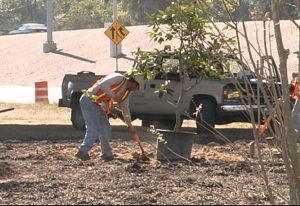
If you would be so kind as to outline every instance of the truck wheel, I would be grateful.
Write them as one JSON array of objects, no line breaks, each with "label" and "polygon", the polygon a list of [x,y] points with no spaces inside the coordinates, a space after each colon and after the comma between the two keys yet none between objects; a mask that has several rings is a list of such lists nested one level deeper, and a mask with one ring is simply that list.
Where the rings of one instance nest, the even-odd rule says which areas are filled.
[{"label": "truck wheel", "polygon": [[77,103],[72,107],[71,116],[71,120],[73,127],[77,130],[85,130],[85,124],[84,120],[80,106],[80,105],[81,104]]},{"label": "truck wheel", "polygon": [[201,99],[197,101],[197,103],[198,107],[201,103],[202,105],[202,110],[196,114],[196,121],[197,129],[197,133],[206,133],[210,131],[210,129],[215,127],[215,103],[208,99]]}]

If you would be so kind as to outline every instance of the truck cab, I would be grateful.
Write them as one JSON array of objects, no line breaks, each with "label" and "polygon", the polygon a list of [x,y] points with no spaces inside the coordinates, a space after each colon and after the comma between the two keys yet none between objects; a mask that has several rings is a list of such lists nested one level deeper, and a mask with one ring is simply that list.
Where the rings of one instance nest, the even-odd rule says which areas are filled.
[{"label": "truck cab", "polygon": [[[209,128],[214,128],[216,124],[226,124],[234,122],[249,122],[250,120],[248,113],[250,109],[254,111],[254,114],[257,120],[258,113],[262,112],[266,115],[268,112],[267,105],[262,95],[259,102],[250,102],[243,91],[247,87],[251,88],[252,94],[257,97],[256,93],[259,89],[258,84],[258,77],[244,64],[237,59],[231,57],[223,64],[227,67],[220,67],[220,73],[223,74],[223,78],[219,78],[207,76],[199,80],[191,76],[185,77],[187,81],[184,81],[184,88],[192,88],[183,96],[181,107],[182,115],[182,119],[188,119],[193,118],[196,120],[197,130],[198,133],[204,132]],[[176,119],[175,112],[175,108],[171,105],[178,100],[180,94],[181,84],[178,74],[170,72],[162,76],[157,74],[154,79],[144,83],[144,92],[138,91],[134,92],[130,97],[130,109],[133,118],[138,118],[142,120],[142,126],[148,126],[154,123],[158,128],[170,129],[174,128]],[[277,91],[279,94],[281,86],[279,73],[276,67],[272,66],[273,67],[266,71],[261,76],[271,76],[278,86]],[[172,95],[165,95],[161,98],[156,91],[160,85],[164,84],[168,81],[168,88],[173,91]],[[153,65],[164,64],[170,56],[169,54],[158,56]],[[261,60],[261,64],[265,64],[269,60],[274,65],[271,58],[265,58]],[[263,88],[267,88],[268,81],[261,79]],[[201,106],[201,113],[196,112]]]}]

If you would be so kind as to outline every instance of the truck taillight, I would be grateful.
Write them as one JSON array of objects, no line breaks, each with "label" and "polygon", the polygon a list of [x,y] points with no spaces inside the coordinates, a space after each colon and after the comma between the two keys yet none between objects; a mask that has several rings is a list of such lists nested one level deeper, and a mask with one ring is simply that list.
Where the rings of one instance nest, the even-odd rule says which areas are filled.
[{"label": "truck taillight", "polygon": [[228,101],[235,100],[239,100],[240,98],[240,92],[236,90],[226,89],[224,89],[223,92],[223,99],[226,100],[230,100]]}]

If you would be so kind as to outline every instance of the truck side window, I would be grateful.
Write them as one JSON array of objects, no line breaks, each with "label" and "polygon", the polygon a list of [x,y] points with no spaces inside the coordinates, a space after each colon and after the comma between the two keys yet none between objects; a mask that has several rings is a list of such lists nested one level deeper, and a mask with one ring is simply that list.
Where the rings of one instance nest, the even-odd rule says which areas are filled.
[{"label": "truck side window", "polygon": [[180,78],[178,71],[179,64],[179,60],[175,58],[164,58],[162,62],[163,62],[162,65],[163,70],[166,71],[166,79],[169,80],[173,80],[178,81]]},{"label": "truck side window", "polygon": [[230,73],[235,77],[238,79],[244,79],[242,78],[247,77],[249,79],[255,78],[254,77],[254,73],[249,69],[248,69],[246,65],[242,65],[241,63],[234,59],[228,59],[226,63],[226,67],[225,70]]}]

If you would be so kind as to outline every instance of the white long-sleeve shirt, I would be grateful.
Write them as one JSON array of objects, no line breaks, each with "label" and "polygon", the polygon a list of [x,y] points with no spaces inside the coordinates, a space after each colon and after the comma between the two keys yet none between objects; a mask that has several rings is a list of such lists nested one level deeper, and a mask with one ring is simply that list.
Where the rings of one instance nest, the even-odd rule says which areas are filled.
[{"label": "white long-sleeve shirt", "polygon": [[[92,94],[96,94],[99,89],[101,89],[103,91],[113,99],[120,99],[125,94],[126,90],[126,83],[122,85],[118,91],[116,93],[111,90],[111,86],[115,85],[119,83],[125,78],[127,78],[125,76],[119,73],[112,73],[114,74],[110,74],[99,80],[90,88],[89,87],[88,91],[94,93]],[[131,125],[131,120],[129,108],[129,98],[127,98],[119,104],[120,107],[122,111],[122,114],[126,122],[126,123]],[[129,119],[127,122],[126,119],[129,118]]]}]

